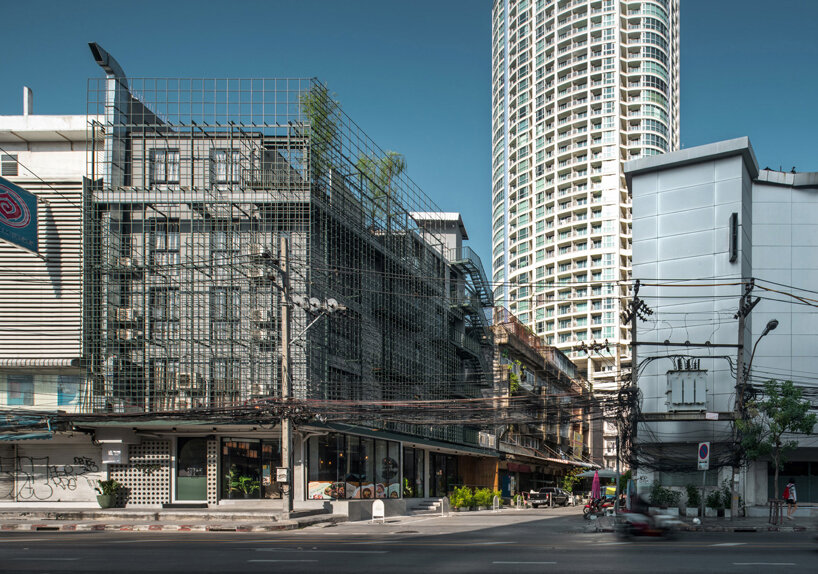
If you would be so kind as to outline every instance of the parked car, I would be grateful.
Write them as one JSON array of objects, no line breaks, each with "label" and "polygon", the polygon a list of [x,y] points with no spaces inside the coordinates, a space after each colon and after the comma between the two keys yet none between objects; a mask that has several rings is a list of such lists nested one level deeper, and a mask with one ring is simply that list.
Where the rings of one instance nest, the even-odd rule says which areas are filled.
[{"label": "parked car", "polygon": [[550,505],[553,499],[553,506],[567,506],[573,504],[573,499],[570,493],[560,488],[554,487],[543,487],[536,491],[532,491],[529,495],[529,502],[533,508],[537,508],[542,505],[543,506]]}]

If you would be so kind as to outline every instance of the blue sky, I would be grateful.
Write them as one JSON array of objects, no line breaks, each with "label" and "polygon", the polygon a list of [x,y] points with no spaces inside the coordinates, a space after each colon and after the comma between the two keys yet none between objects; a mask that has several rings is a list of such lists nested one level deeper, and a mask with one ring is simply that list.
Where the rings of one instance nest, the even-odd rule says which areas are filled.
[{"label": "blue sky", "polygon": [[[36,114],[85,113],[85,78],[101,76],[86,45],[95,40],[113,54],[131,77],[318,77],[329,85],[346,111],[381,147],[405,154],[410,177],[444,210],[462,212],[473,246],[490,266],[490,0],[413,0],[409,2],[378,0],[277,0],[210,3],[203,1],[48,1],[4,2],[4,49],[0,61],[0,115],[22,113],[22,85],[33,87]],[[749,134],[761,167],[818,171],[818,75],[818,0],[682,0],[681,143],[688,147]]]}]

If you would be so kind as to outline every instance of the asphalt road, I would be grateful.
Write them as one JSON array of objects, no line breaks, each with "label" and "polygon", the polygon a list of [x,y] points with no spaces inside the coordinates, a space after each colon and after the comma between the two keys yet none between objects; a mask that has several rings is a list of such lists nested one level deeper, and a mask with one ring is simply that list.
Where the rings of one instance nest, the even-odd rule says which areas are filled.
[{"label": "asphalt road", "polygon": [[588,524],[571,509],[512,513],[472,513],[430,518],[407,517],[384,524],[354,523],[271,534],[229,533],[38,532],[0,532],[0,572],[154,572],[195,573],[214,572],[379,573],[428,573],[657,572],[813,572],[818,554],[818,545],[814,533],[680,533],[675,541],[647,538],[623,542],[612,534],[587,532]]}]

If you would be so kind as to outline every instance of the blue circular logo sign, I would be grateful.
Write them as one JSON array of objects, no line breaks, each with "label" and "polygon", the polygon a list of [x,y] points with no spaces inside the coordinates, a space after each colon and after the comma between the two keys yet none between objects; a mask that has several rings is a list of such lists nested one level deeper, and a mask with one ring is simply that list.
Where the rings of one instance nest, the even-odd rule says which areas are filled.
[{"label": "blue circular logo sign", "polygon": [[699,458],[703,460],[707,458],[708,456],[709,451],[708,446],[707,444],[701,444],[699,448]]}]

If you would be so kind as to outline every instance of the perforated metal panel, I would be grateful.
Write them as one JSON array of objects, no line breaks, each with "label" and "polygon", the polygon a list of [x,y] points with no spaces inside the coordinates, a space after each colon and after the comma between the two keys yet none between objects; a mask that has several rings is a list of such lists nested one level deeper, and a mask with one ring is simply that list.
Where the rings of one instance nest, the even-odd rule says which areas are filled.
[{"label": "perforated metal panel", "polygon": [[158,505],[170,502],[170,466],[171,462],[170,449],[170,441],[145,441],[140,444],[130,446],[130,462],[125,465],[110,465],[109,476],[123,484],[125,490],[120,502],[129,505]]}]

